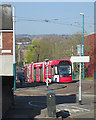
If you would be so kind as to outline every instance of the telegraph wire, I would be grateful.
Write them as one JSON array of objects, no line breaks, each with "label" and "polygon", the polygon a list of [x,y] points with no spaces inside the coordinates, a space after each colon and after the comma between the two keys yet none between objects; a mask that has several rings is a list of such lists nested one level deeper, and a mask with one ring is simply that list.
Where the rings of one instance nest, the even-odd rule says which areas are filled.
[{"label": "telegraph wire", "polygon": [[[52,23],[63,24],[66,25],[67,24],[67,25],[72,25],[72,24],[67,24],[68,23],[68,21],[64,21],[64,23],[61,23],[61,22],[57,22],[60,21],[62,18],[60,18],[58,19],[58,18],[55,18],[50,20],[49,19],[45,19],[45,20],[44,19],[33,19],[33,18],[25,18],[25,17],[19,17],[19,16],[16,16],[16,18],[17,20],[16,21],[18,22],[18,21],[33,21],[33,22],[52,22]],[[86,22],[88,24],[94,25],[91,23]],[[67,19],[71,18],[70,16],[69,18],[66,18]],[[78,22],[74,22],[74,23],[78,23]],[[64,24],[65,22],[66,24]],[[78,17],[75,17],[78,18]],[[65,18],[64,19],[65,19]],[[79,24],[80,24],[80,23]]]}]

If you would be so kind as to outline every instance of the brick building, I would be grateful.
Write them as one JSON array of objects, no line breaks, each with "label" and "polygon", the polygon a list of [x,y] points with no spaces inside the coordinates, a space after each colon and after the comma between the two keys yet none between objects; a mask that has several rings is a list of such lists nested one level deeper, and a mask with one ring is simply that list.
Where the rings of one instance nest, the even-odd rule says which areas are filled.
[{"label": "brick building", "polygon": [[14,79],[13,74],[13,29],[12,14],[11,5],[0,5],[0,119],[3,118],[4,115],[7,110],[9,109],[13,102],[13,91],[12,91]]},{"label": "brick building", "polygon": [[96,33],[92,34],[91,34],[87,36],[85,36],[84,40],[85,44],[84,42],[85,49],[84,52],[86,53],[84,54],[90,56],[90,62],[89,63],[85,63],[85,77],[95,78],[96,66],[96,38],[95,40],[96,36]]},{"label": "brick building", "polygon": [[[2,65],[0,64],[2,67],[2,71],[0,71],[0,75],[5,75],[3,76],[8,75],[14,76],[13,75],[13,31],[12,16],[11,5],[0,5],[0,60],[2,60],[0,63],[2,63]],[[10,72],[9,70],[10,67]],[[4,65],[3,63],[4,61]],[[5,68],[6,66],[6,70]]]}]

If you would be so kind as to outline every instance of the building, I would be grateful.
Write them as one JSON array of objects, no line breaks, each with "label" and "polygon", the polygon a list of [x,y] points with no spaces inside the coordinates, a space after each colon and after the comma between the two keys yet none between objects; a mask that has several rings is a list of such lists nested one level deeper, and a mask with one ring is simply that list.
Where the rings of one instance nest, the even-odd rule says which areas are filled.
[{"label": "building", "polygon": [[[12,16],[11,5],[0,5],[0,60],[2,60],[0,63],[2,62],[2,71],[0,71],[0,75],[9,75],[13,76],[13,31]],[[10,67],[10,72],[9,70]],[[3,63],[4,61],[4,65]],[[6,66],[6,70],[5,68]]]},{"label": "building", "polygon": [[96,36],[96,33],[92,34],[91,34],[87,36],[85,36],[84,41],[84,45],[85,49],[84,47],[85,56],[86,55],[90,56],[90,62],[89,63],[85,63],[85,77],[96,78],[96,38],[95,40]]},{"label": "building", "polygon": [[0,116],[1,114],[0,118],[1,118],[5,115],[4,114],[9,108],[12,104],[13,98],[13,91],[12,91],[14,79],[13,74],[13,27],[12,16],[12,12],[11,5],[0,5],[0,93],[1,91],[0,96],[0,109],[1,111]]}]

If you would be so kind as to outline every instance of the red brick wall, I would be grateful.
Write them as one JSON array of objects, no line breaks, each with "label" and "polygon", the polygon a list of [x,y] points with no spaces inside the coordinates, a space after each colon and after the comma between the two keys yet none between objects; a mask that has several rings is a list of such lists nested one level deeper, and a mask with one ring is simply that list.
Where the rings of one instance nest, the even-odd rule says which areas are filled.
[{"label": "red brick wall", "polygon": [[90,57],[90,62],[89,63],[85,63],[85,77],[90,77],[94,78],[94,66],[96,66],[96,63],[94,63],[95,59],[94,56],[96,53],[95,48],[96,50],[95,41],[96,43],[95,36],[96,34],[93,34],[86,36],[84,40],[85,41],[84,45],[85,47],[85,51],[84,49],[85,55],[91,56]]},{"label": "red brick wall", "polygon": [[[0,49],[0,55],[13,55],[13,33],[11,32],[3,32],[2,35],[2,42],[3,46],[2,44],[2,49]],[[11,53],[2,53],[2,50],[11,50]]]}]

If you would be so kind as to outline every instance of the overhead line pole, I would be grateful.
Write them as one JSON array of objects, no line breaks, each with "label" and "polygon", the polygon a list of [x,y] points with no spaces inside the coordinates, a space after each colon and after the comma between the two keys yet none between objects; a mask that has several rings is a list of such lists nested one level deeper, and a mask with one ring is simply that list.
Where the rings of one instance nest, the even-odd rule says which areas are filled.
[{"label": "overhead line pole", "polygon": [[[84,55],[84,13],[83,15],[83,57]],[[85,80],[85,69],[84,66],[85,68],[85,63],[83,61],[83,80]]]}]

